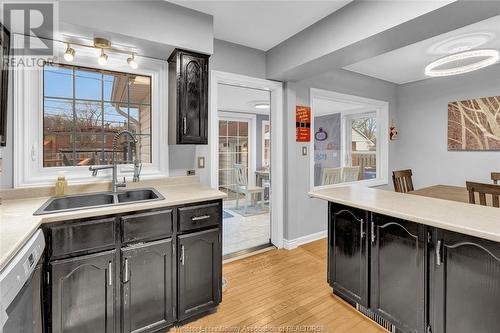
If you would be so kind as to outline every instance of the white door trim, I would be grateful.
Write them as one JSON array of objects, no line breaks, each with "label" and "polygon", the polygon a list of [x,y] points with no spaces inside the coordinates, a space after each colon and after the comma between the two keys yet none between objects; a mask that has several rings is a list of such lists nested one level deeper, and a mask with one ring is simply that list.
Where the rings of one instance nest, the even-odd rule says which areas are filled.
[{"label": "white door trim", "polygon": [[211,70],[210,74],[209,103],[210,103],[209,116],[209,159],[208,164],[210,167],[210,186],[216,188],[218,185],[218,161],[217,146],[218,140],[213,138],[218,138],[218,84],[223,83],[237,86],[267,90],[271,92],[271,175],[272,179],[271,184],[271,240],[272,244],[279,248],[283,248],[284,216],[284,136],[285,138],[284,128],[283,87],[281,82],[262,79],[236,74]]},{"label": "white door trim", "polygon": [[[218,114],[218,120],[224,120],[235,121],[248,123],[248,181],[250,185],[255,185],[255,177],[249,176],[255,174],[256,168],[256,136],[257,138],[256,129],[256,114],[248,114],[231,112],[219,111]],[[217,180],[217,184],[219,184],[218,179]],[[217,176],[218,178],[218,171]]]}]

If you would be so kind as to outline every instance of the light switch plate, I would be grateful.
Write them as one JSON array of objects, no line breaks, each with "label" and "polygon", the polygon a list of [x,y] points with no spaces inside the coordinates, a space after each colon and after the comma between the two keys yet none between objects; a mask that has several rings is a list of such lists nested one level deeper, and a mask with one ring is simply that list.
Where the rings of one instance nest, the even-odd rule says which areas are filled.
[{"label": "light switch plate", "polygon": [[197,162],[198,168],[203,169],[201,168],[205,168],[205,157],[203,156],[199,156]]},{"label": "light switch plate", "polygon": [[302,149],[302,154],[303,156],[307,156],[308,152],[307,146],[303,146]]}]

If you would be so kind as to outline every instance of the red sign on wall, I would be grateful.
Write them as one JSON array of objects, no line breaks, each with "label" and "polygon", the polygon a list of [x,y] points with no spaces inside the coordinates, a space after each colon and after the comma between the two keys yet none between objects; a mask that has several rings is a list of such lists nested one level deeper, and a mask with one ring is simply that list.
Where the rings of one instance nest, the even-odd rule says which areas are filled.
[{"label": "red sign on wall", "polygon": [[296,142],[309,142],[311,136],[310,132],[311,122],[311,108],[308,106],[296,106]]}]

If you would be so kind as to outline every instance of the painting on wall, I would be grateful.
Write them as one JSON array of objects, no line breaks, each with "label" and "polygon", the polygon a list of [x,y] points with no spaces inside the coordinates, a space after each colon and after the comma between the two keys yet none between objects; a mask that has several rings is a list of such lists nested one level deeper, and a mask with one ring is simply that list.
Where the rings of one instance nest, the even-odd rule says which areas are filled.
[{"label": "painting on wall", "polygon": [[448,103],[448,150],[458,151],[456,150],[470,151],[474,150],[483,151],[500,151],[500,96],[488,97],[458,101]]}]

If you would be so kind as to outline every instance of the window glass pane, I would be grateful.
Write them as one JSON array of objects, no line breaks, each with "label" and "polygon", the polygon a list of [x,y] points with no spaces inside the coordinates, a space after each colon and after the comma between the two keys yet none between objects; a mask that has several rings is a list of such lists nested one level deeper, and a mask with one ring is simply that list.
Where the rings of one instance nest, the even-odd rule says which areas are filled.
[{"label": "window glass pane", "polygon": [[146,105],[130,105],[129,110],[129,130],[135,133],[144,134],[151,134],[151,127],[150,106]]},{"label": "window glass pane", "polygon": [[219,123],[219,136],[222,137],[227,136],[227,121],[223,120],[220,120]]},{"label": "window glass pane", "polygon": [[239,131],[238,135],[241,136],[248,136],[248,123],[246,122],[239,122]]},{"label": "window glass pane", "polygon": [[71,138],[71,134],[65,134],[49,132],[44,132],[43,153],[43,167],[49,167],[72,166],[73,164],[72,142]]},{"label": "window glass pane", "polygon": [[234,121],[228,121],[228,136],[232,136],[236,137],[238,134],[238,122]]},{"label": "window glass pane", "polygon": [[105,73],[103,76],[104,83],[103,81],[104,99],[106,101],[111,101],[121,103],[128,103],[128,77],[126,74],[116,73]]},{"label": "window glass pane", "polygon": [[129,87],[130,103],[135,104],[150,104],[150,99],[151,91],[150,89],[151,85],[151,81],[149,77],[143,76],[137,76],[129,75]]},{"label": "window glass pane", "polygon": [[102,132],[102,106],[101,102],[85,101],[75,101],[75,131],[80,132]]},{"label": "window glass pane", "polygon": [[67,133],[71,134],[71,132],[73,129],[73,106],[71,100],[65,100],[45,98],[44,101],[44,131]]},{"label": "window glass pane", "polygon": [[73,73],[72,69],[64,67],[58,66],[53,66],[47,65],[44,69],[44,95],[50,97],[73,98]]},{"label": "window glass pane", "polygon": [[376,178],[377,174],[376,169],[376,140],[377,142],[376,133],[377,129],[376,124],[376,115],[371,116],[356,118],[351,121],[352,126],[351,145],[351,165],[353,168],[351,177],[352,181],[357,180],[354,173],[356,169],[355,168],[359,169],[358,179],[360,180]]},{"label": "window glass pane", "polygon": [[102,100],[102,74],[99,72],[76,69],[75,72],[75,98],[79,99],[98,100]]},{"label": "window glass pane", "polygon": [[128,130],[128,109],[127,105],[120,104],[116,103],[104,103],[104,128],[105,132],[114,132],[116,133],[123,130]]},{"label": "window glass pane", "polygon": [[[151,106],[150,102],[151,81],[149,77],[110,72],[102,70],[85,69],[64,65],[57,66],[45,66],[44,74],[44,167],[65,166],[80,166],[96,164],[110,164],[112,160],[112,144],[115,134],[122,130],[130,130],[137,133],[138,145],[138,155],[143,163],[151,163],[152,159],[151,120]],[[124,163],[133,159],[135,155],[135,146],[123,138],[119,148],[118,163]],[[129,98],[129,84],[134,86],[135,101],[142,104],[134,104]],[[72,96],[74,90],[76,96]]]},{"label": "window glass pane", "polygon": [[341,126],[341,113],[333,113],[314,117],[314,129],[312,135],[312,140],[314,140],[314,182],[315,186],[334,184],[341,182]]}]

